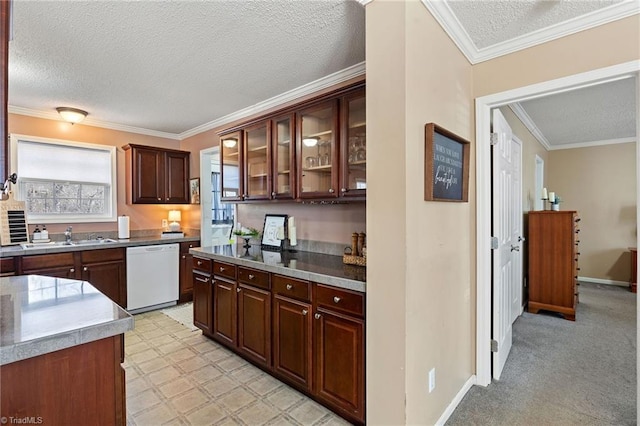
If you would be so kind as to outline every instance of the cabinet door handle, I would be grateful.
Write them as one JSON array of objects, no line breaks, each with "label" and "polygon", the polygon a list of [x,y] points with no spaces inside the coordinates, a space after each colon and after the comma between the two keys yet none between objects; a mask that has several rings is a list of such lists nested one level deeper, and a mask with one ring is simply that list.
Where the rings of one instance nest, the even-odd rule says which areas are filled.
[{"label": "cabinet door handle", "polygon": [[274,190],[271,194],[272,197],[275,197],[277,194]]},{"label": "cabinet door handle", "polygon": [[75,268],[70,268],[69,272],[72,273],[76,272],[75,271]]},{"label": "cabinet door handle", "polygon": [[317,321],[318,320],[321,318],[321,314],[317,313],[314,315],[314,317]]},{"label": "cabinet door handle", "polygon": [[286,287],[287,290],[292,290],[293,286],[291,284],[287,284]]},{"label": "cabinet door handle", "polygon": [[83,266],[83,271],[88,271],[88,267],[86,265],[84,268]]},{"label": "cabinet door handle", "polygon": [[334,193],[335,192],[333,188],[331,188],[327,191],[330,193]]},{"label": "cabinet door handle", "polygon": [[252,274],[249,274],[248,277],[251,281],[252,280],[256,277]]},{"label": "cabinet door handle", "polygon": [[241,290],[242,289],[238,287],[236,290],[238,294]]},{"label": "cabinet door handle", "polygon": [[182,259],[186,259],[186,255],[182,255]]},{"label": "cabinet door handle", "polygon": [[169,197],[168,197],[164,200],[169,201]]},{"label": "cabinet door handle", "polygon": [[341,188],[341,192],[344,193],[345,193],[349,190],[346,188]]},{"label": "cabinet door handle", "polygon": [[159,201],[161,201],[161,198],[159,197],[156,199]]},{"label": "cabinet door handle", "polygon": [[303,316],[306,316],[308,313],[309,312],[305,309],[303,309],[301,313],[302,313]]},{"label": "cabinet door handle", "polygon": [[197,276],[195,278],[196,280],[201,282],[206,283],[208,282],[208,279],[204,279]]},{"label": "cabinet door handle", "polygon": [[341,299],[340,297],[336,296],[333,299],[334,303],[339,303]]}]

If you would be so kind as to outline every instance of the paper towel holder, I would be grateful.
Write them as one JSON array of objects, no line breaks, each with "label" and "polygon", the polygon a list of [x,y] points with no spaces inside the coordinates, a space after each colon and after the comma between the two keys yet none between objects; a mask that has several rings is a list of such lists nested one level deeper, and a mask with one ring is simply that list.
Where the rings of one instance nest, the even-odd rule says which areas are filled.
[{"label": "paper towel holder", "polygon": [[130,237],[129,226],[129,217],[125,215],[123,215],[118,217],[118,238],[121,239],[129,239]]}]

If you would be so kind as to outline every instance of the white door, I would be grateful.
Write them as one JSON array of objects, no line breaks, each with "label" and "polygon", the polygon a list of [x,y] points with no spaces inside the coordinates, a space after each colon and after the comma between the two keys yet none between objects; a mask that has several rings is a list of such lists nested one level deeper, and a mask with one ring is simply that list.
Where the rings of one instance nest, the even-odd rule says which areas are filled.
[{"label": "white door", "polygon": [[510,127],[499,110],[495,109],[493,113],[493,131],[495,143],[492,147],[492,207],[493,211],[492,230],[493,237],[497,239],[497,246],[493,251],[493,263],[492,338],[497,344],[497,348],[493,348],[492,366],[493,378],[499,379],[512,346],[512,324],[520,313],[521,295],[522,254],[521,249],[522,219],[521,182],[521,145],[515,141]]}]

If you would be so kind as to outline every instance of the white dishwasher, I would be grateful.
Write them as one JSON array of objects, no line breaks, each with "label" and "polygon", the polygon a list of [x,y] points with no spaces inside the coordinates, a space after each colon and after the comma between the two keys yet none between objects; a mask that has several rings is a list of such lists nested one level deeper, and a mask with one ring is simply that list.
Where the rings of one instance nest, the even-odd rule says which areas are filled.
[{"label": "white dishwasher", "polygon": [[127,248],[127,310],[131,313],[137,313],[169,306],[176,304],[179,294],[179,244],[162,244]]}]

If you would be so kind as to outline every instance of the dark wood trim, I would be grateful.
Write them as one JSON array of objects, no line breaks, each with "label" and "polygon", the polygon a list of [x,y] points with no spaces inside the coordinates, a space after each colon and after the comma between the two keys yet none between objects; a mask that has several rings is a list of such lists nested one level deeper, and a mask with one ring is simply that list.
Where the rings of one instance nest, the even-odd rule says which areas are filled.
[{"label": "dark wood trim", "polygon": [[0,147],[0,179],[2,184],[8,175],[9,166],[8,161],[8,70],[9,48],[10,26],[10,18],[11,0],[0,0],[0,79],[2,82],[2,90],[0,90]]}]

